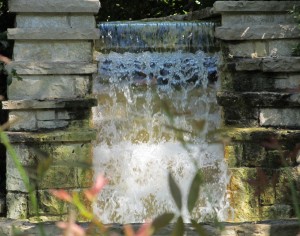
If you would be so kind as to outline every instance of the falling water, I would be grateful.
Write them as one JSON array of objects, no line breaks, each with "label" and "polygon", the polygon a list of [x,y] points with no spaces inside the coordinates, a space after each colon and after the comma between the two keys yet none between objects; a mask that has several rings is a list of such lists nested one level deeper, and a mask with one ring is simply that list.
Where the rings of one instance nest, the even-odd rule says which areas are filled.
[{"label": "falling water", "polygon": [[[226,186],[229,178],[223,158],[223,145],[216,143],[210,143],[206,137],[209,131],[214,131],[220,124],[220,110],[216,103],[216,92],[218,83],[215,70],[218,58],[216,54],[202,52],[204,48],[210,48],[210,40],[203,40],[208,36],[204,34],[200,23],[180,23],[175,24],[159,23],[150,23],[150,29],[145,28],[141,29],[141,23],[124,24],[118,23],[101,24],[103,38],[102,46],[109,45],[98,55],[99,67],[98,77],[94,79],[93,92],[97,96],[99,105],[93,109],[93,121],[98,133],[94,148],[94,168],[97,173],[102,172],[110,179],[110,183],[100,195],[95,206],[95,211],[105,223],[128,223],[141,222],[165,212],[178,212],[169,191],[167,176],[170,171],[178,183],[183,194],[183,203],[187,201],[187,195],[192,179],[199,167],[204,175],[205,182],[201,187],[201,194],[192,215],[197,221],[204,221],[216,217],[225,221],[229,207],[226,195]],[[190,35],[203,33],[194,38],[198,39],[203,38],[200,50],[195,50],[196,43],[193,38],[193,47],[190,41],[180,41],[180,34],[188,31]],[[129,49],[133,41],[126,41],[127,35],[139,40],[151,34],[153,38],[149,41],[137,44],[135,50]],[[174,45],[168,44],[163,50],[157,50],[158,35],[164,35],[164,42],[168,36]],[[189,214],[185,205],[182,212],[186,222]],[[181,43],[175,43],[175,34]],[[160,24],[164,30],[160,29]]]}]

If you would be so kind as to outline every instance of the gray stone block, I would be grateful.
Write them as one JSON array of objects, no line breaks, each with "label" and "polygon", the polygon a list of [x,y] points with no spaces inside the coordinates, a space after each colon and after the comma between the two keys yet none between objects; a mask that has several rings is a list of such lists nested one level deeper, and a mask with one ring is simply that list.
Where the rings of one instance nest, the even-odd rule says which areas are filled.
[{"label": "gray stone block", "polygon": [[45,13],[51,13],[55,12],[60,13],[67,13],[71,12],[80,13],[97,13],[100,7],[100,3],[99,0],[42,0],[44,1],[36,0],[9,0],[9,11],[14,12]]},{"label": "gray stone block", "polygon": [[7,168],[6,181],[6,189],[9,191],[15,191],[27,193],[28,191],[25,186],[21,177],[17,169],[13,167],[11,168]]},{"label": "gray stone block", "polygon": [[300,127],[300,109],[284,109],[268,108],[264,108],[260,110],[259,121],[261,126],[266,126],[285,127]]},{"label": "gray stone block", "polygon": [[300,6],[300,2],[298,1],[284,1],[284,4],[280,4],[280,2],[278,1],[225,1],[216,1],[214,4],[214,11],[219,13],[226,12],[237,12],[241,13],[241,12],[245,13],[252,12],[258,13],[259,12],[287,12],[291,10],[295,6]]},{"label": "gray stone block", "polygon": [[15,111],[11,111],[9,114],[9,121],[11,122],[10,126],[10,130],[12,131],[29,130],[35,130],[37,129],[36,122],[36,116],[35,112],[29,111],[25,112]]},{"label": "gray stone block", "polygon": [[240,26],[238,25],[257,26],[266,26],[274,24],[291,24],[295,23],[295,19],[294,18],[291,14],[281,13],[272,13],[268,12],[267,14],[261,13],[244,14],[237,12],[235,13],[223,13],[222,16],[222,26],[226,26],[229,27],[235,25]]},{"label": "gray stone block", "polygon": [[38,122],[39,121],[45,121],[54,120],[56,115],[55,114],[55,110],[49,110],[45,111],[37,111],[36,113]]},{"label": "gray stone block", "polygon": [[274,87],[277,89],[283,89],[288,90],[286,89],[294,90],[296,88],[300,88],[300,79],[299,81],[300,75],[298,74],[291,74],[290,76],[289,74],[287,78],[283,78],[275,79],[274,83],[275,81]]},{"label": "gray stone block", "polygon": [[6,132],[11,143],[15,144],[20,143],[33,143],[35,142],[40,143],[51,142],[49,143],[55,142],[53,143],[60,142],[77,142],[86,143],[96,139],[96,134],[95,130],[81,129],[83,130],[77,131],[79,130],[73,131],[65,131],[45,132],[41,132],[37,133],[33,132]]},{"label": "gray stone block", "polygon": [[38,121],[37,124],[38,129],[55,129],[67,127],[69,124],[69,122],[65,121],[53,120],[49,121],[49,120],[47,121]]},{"label": "gray stone block", "polygon": [[[299,41],[299,39],[290,39],[278,40],[274,39],[269,41],[269,52],[268,54],[272,56],[277,56],[284,57],[282,56],[289,57],[290,57],[293,51],[293,47],[294,48],[298,45]],[[300,33],[297,33],[299,38]]]},{"label": "gray stone block", "polygon": [[28,199],[27,201],[28,195],[26,194],[12,192],[8,192],[7,195],[7,210],[8,208],[7,214],[7,218],[14,219],[23,219],[27,218],[28,214],[27,207],[28,209]]},{"label": "gray stone block", "polygon": [[72,13],[74,14],[63,15],[59,14],[49,14],[45,15],[35,14],[18,14],[16,17],[16,28],[41,28],[45,29],[58,28],[76,28],[93,29],[96,27],[95,18],[93,15],[85,14],[76,14]]},{"label": "gray stone block", "polygon": [[92,62],[92,46],[91,42],[84,41],[37,41],[33,42],[21,41],[15,43],[14,48],[14,53],[13,57],[15,61],[58,61],[69,62],[67,61],[74,62]]},{"label": "gray stone block", "polygon": [[[14,100],[33,99],[66,98],[70,98],[85,97],[88,93],[88,77],[72,75],[59,76],[54,75],[32,76],[26,75],[22,76],[23,80],[21,81],[14,79],[12,83],[8,88],[8,95],[9,99]],[[86,83],[81,82],[86,80]]]},{"label": "gray stone block", "polygon": [[42,62],[33,61],[29,60],[31,61],[17,61],[19,62],[14,61],[5,67],[9,72],[13,69],[15,69],[18,75],[24,75],[28,74],[33,75],[60,74],[62,75],[67,74],[92,74],[97,72],[97,66],[98,65],[87,62],[81,62],[71,61],[63,62],[65,61],[59,62],[44,61]]},{"label": "gray stone block", "polygon": [[69,120],[71,118],[68,112],[66,111],[58,111],[57,114],[57,119],[64,120]]},{"label": "gray stone block", "polygon": [[266,72],[299,72],[300,70],[300,57],[280,57],[278,58],[267,58],[263,59],[262,68],[263,71]]},{"label": "gray stone block", "polygon": [[241,59],[239,59],[235,64],[235,69],[238,71],[254,71],[273,72],[299,72],[300,70],[300,57],[283,57],[273,58],[267,57],[265,58]]},{"label": "gray stone block", "polygon": [[70,99],[64,99],[42,100],[19,100],[13,101],[15,100],[3,101],[2,103],[3,107],[2,108],[6,110],[25,110],[44,109],[57,109],[66,108],[64,109],[72,108],[76,108],[80,109],[89,108],[97,105],[97,100],[93,98],[72,98]]},{"label": "gray stone block", "polygon": [[[252,25],[246,24],[248,25],[237,25],[225,27],[226,26],[216,28],[215,37],[225,40],[258,40],[279,39],[288,39],[299,38],[300,30],[296,24],[290,25],[285,24],[285,25],[271,25],[258,26]],[[279,45],[284,44],[281,40]]]},{"label": "gray stone block", "polygon": [[228,44],[228,47],[230,56],[237,57],[253,58],[254,57],[263,57],[268,56],[268,47],[267,42],[261,41],[242,41],[244,42],[233,43]]},{"label": "gray stone block", "polygon": [[47,29],[41,28],[16,28],[12,29],[8,29],[8,39],[21,40],[92,40],[96,40],[100,38],[100,30],[95,28],[96,29],[75,28],[77,29],[69,28],[59,28],[53,29],[45,28]]}]

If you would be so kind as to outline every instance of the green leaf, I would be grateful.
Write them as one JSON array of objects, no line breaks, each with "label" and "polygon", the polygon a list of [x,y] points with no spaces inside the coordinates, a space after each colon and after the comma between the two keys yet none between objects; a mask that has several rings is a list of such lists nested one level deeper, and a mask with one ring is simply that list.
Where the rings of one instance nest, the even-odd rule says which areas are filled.
[{"label": "green leaf", "polygon": [[181,210],[182,206],[182,199],[180,190],[173,177],[171,173],[170,172],[168,177],[169,181],[169,185],[172,196],[179,210]]},{"label": "green leaf", "polygon": [[81,201],[80,202],[79,196],[77,192],[73,192],[73,203],[77,208],[80,214],[84,217],[89,220],[92,220],[94,217],[93,213],[89,211]]},{"label": "green leaf", "polygon": [[193,227],[197,232],[199,236],[205,236],[207,235],[206,232],[202,226],[195,221],[193,220],[191,220],[192,225]]},{"label": "green leaf", "polygon": [[7,77],[7,84],[8,86],[12,84],[12,76],[10,73]]},{"label": "green leaf", "polygon": [[160,230],[162,228],[166,226],[171,222],[174,217],[174,214],[172,213],[164,213],[153,220],[152,225],[154,232],[154,234]]},{"label": "green leaf", "polygon": [[184,225],[182,217],[180,216],[177,221],[173,230],[171,236],[183,236],[184,234]]},{"label": "green leaf", "polygon": [[203,181],[202,175],[200,171],[198,171],[194,177],[194,178],[191,185],[188,197],[188,209],[191,214],[192,212],[192,211],[194,208],[199,196],[199,193],[200,187]]},{"label": "green leaf", "polygon": [[18,75],[15,69],[12,69],[11,73],[13,77],[17,78],[17,80],[21,81],[24,79]]}]

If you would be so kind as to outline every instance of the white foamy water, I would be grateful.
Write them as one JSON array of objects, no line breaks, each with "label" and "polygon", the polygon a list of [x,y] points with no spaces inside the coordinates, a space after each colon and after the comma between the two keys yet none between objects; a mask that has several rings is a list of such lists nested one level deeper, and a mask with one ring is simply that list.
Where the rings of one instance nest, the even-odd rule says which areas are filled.
[{"label": "white foamy water", "polygon": [[165,212],[178,212],[169,191],[167,176],[170,171],[178,183],[182,192],[184,205],[182,213],[187,223],[189,215],[186,206],[186,201],[189,187],[196,172],[200,167],[204,175],[205,182],[201,188],[200,196],[192,215],[197,221],[204,221],[216,216],[221,220],[225,220],[229,206],[226,196],[226,186],[229,180],[226,165],[223,159],[223,145],[215,143],[207,143],[206,138],[207,133],[216,129],[220,122],[220,111],[216,103],[216,94],[217,84],[207,81],[208,71],[215,62],[217,57],[206,55],[202,52],[192,53],[175,52],[171,53],[127,53],[123,54],[113,53],[99,55],[99,77],[94,80],[93,92],[98,98],[99,105],[93,109],[93,118],[94,126],[98,131],[98,136],[94,146],[94,169],[96,173],[104,173],[110,179],[110,183],[100,195],[94,207],[97,215],[106,223],[128,223],[143,222]]}]

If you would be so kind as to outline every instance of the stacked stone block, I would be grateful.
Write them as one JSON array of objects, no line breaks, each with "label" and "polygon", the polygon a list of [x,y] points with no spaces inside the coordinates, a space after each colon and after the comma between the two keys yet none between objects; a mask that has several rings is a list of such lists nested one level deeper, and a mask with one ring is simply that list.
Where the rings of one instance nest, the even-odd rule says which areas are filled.
[{"label": "stacked stone block", "polygon": [[[214,5],[214,10],[222,15],[222,25],[216,29],[216,37],[221,39],[223,60],[220,70],[222,82],[222,91],[218,93],[218,102],[223,108],[223,114],[225,130],[224,135],[231,138],[231,142],[225,146],[225,157],[231,170],[231,180],[228,188],[231,204],[235,211],[230,220],[237,221],[252,221],[281,218],[289,218],[295,215],[294,204],[299,205],[300,181],[299,156],[298,158],[300,135],[300,105],[299,101],[300,71],[299,57],[291,57],[292,50],[300,41],[299,26],[294,22],[294,18],[289,12],[294,6],[299,7],[300,2],[294,1],[217,1]],[[291,182],[294,186],[292,195],[291,191]],[[294,202],[293,195],[298,201]]]},{"label": "stacked stone block", "polygon": [[[92,168],[83,168],[92,163],[91,148],[91,140],[95,139],[95,134],[90,125],[91,107],[96,105],[96,100],[91,97],[91,86],[92,74],[96,72],[97,67],[92,60],[93,40],[99,39],[99,31],[95,25],[94,14],[99,11],[99,0],[9,0],[9,10],[16,13],[16,21],[15,28],[8,30],[8,38],[15,41],[13,56],[13,62],[7,67],[11,71],[15,70],[21,80],[14,78],[8,89],[8,101],[3,102],[3,108],[9,110],[10,129],[7,133],[11,142],[18,154],[22,164],[28,172],[31,180],[34,185],[39,207],[39,214],[47,219],[57,219],[65,216],[68,212],[68,207],[49,194],[49,189],[66,189],[70,191],[81,191],[91,185],[93,177]],[[28,193],[11,158],[7,156],[7,218],[27,218],[34,217],[35,213],[29,201]],[[48,163],[42,178],[36,179],[38,175],[37,170],[44,163]]]}]

